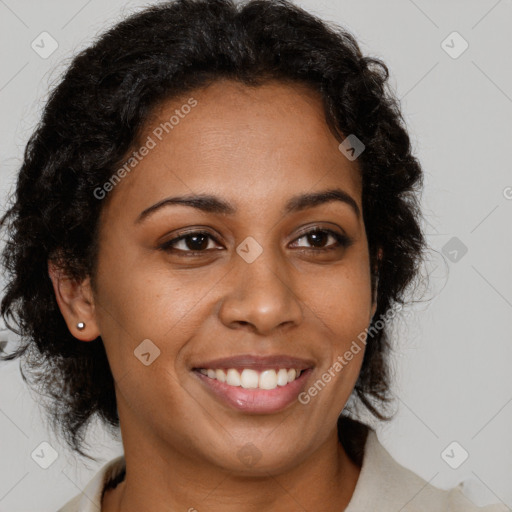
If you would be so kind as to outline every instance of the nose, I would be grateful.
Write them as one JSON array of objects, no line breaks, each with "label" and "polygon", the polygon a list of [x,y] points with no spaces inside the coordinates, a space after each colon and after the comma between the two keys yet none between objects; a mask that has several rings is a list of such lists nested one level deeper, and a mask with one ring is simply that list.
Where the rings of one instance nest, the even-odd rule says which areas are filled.
[{"label": "nose", "polygon": [[235,267],[226,277],[227,292],[223,299],[218,313],[223,324],[230,328],[243,328],[266,336],[276,330],[299,325],[303,318],[303,308],[294,288],[290,273],[282,259],[273,257],[272,250],[265,250],[253,263],[248,263],[236,255]]}]

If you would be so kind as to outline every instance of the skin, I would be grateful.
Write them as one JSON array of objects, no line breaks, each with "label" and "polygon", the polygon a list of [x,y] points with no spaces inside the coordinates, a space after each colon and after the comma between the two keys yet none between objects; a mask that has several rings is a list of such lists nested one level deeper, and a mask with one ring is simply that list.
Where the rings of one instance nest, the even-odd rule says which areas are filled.
[{"label": "skin", "polygon": [[[377,306],[372,299],[368,247],[363,219],[346,203],[334,200],[286,216],[282,210],[291,196],[333,188],[342,189],[353,198],[362,213],[362,184],[357,161],[349,161],[338,149],[339,142],[327,128],[319,95],[303,86],[273,82],[254,88],[223,80],[180,99],[165,102],[154,112],[141,141],[192,97],[199,102],[111,192],[102,210],[96,289],[88,278],[77,284],[50,263],[49,268],[58,304],[72,334],[84,343],[102,337],[114,378],[127,470],[126,480],[105,494],[101,510],[111,512],[188,510],[232,512],[309,510],[342,511],[351,499],[360,471],[337,440],[336,421],[355,385],[362,363],[364,348],[306,405],[296,402],[274,414],[247,414],[219,402],[191,370],[194,363],[240,354],[263,355],[286,354],[313,360],[314,368],[307,387],[321,377],[369,324]],[[173,205],[162,208],[137,225],[135,221],[143,210],[167,197],[195,193],[215,194],[237,208],[235,215],[207,213],[186,205]],[[187,257],[178,252],[194,249],[193,240],[177,242],[174,253],[158,250],[159,245],[182,234],[184,227],[208,231],[213,238],[205,238],[203,255]],[[318,248],[338,245],[330,234],[317,242],[303,233],[314,228],[331,229],[350,238],[351,245],[324,252]],[[248,263],[236,253],[236,247],[250,235],[264,250],[254,262]],[[160,355],[147,367],[134,354],[135,348],[148,338],[160,349]],[[250,442],[261,456],[254,465],[247,465],[236,453]],[[75,327],[80,320],[87,324],[82,332]]]}]

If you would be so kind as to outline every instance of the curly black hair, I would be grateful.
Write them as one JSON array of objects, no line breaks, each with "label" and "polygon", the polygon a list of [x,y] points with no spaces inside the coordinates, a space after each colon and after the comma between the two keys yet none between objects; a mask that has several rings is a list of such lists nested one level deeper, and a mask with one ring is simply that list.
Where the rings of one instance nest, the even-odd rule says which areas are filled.
[{"label": "curly black hair", "polygon": [[[420,225],[419,192],[424,181],[421,166],[415,158],[397,98],[388,85],[389,70],[381,60],[363,55],[354,37],[343,28],[325,22],[285,0],[254,0],[242,3],[231,0],[179,0],[153,5],[123,20],[74,57],[62,80],[51,92],[40,121],[26,146],[12,203],[0,220],[0,228],[7,231],[1,262],[8,277],[0,312],[8,327],[20,336],[20,347],[1,357],[7,361],[20,357],[22,377],[44,397],[53,426],[76,452],[90,458],[82,449],[89,422],[96,414],[113,433],[119,426],[114,384],[101,336],[90,343],[79,342],[71,334],[58,307],[48,271],[48,261],[54,261],[71,277],[80,281],[90,276],[94,290],[100,214],[109,197],[99,201],[94,192],[109,179],[136,144],[149,117],[158,105],[224,78],[255,87],[270,80],[305,84],[321,96],[327,125],[339,142],[352,133],[366,145],[357,162],[363,182],[362,201],[377,309],[373,319],[380,319],[397,305],[407,304],[406,292],[419,270],[426,244]],[[386,421],[385,409],[390,400],[389,341],[387,326],[371,330],[361,370],[352,396],[377,418]]]}]

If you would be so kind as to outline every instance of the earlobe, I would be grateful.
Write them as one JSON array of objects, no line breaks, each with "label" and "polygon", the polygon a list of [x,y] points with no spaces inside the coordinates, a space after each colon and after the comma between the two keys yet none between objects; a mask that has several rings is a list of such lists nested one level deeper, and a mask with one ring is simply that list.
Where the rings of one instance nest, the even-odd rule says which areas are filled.
[{"label": "earlobe", "polygon": [[57,303],[62,314],[65,320],[69,330],[74,337],[82,341],[91,341],[96,339],[100,335],[95,316],[95,308],[90,283],[89,277],[80,282],[73,279],[68,276],[54,262],[48,261],[48,274],[51,279]]}]

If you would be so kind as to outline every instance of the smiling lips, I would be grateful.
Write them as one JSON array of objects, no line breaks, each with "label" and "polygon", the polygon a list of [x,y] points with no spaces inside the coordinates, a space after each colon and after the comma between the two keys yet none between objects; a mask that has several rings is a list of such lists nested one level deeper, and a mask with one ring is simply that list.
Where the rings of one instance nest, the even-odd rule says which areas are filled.
[{"label": "smiling lips", "polygon": [[289,356],[254,356],[246,355],[215,360],[200,364],[194,368],[194,372],[207,387],[208,391],[218,398],[224,403],[245,412],[260,413],[268,413],[277,412],[288,406],[295,401],[305,384],[307,376],[311,373],[314,362]]}]

